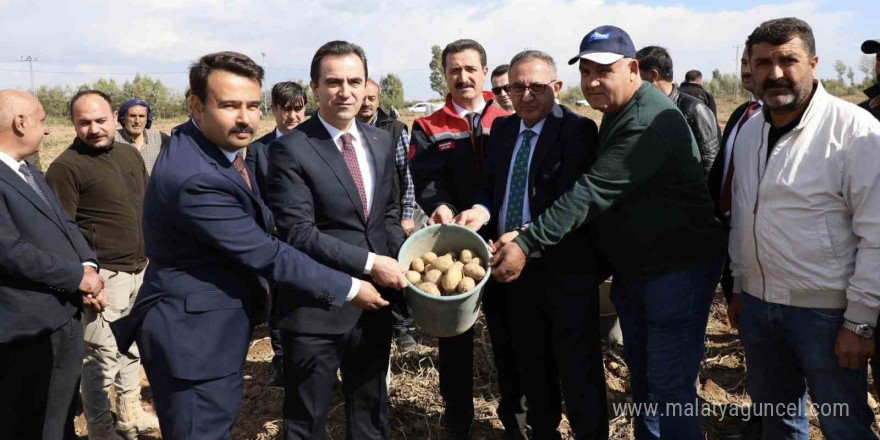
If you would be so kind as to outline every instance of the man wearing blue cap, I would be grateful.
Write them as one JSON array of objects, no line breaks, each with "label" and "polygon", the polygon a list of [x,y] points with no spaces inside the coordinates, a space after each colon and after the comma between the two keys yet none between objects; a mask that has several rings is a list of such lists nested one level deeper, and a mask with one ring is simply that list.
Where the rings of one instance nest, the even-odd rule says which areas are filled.
[{"label": "man wearing blue cap", "polygon": [[114,141],[130,145],[138,150],[144,160],[147,172],[150,173],[161,150],[170,138],[167,134],[151,129],[154,116],[148,103],[139,99],[131,99],[123,104],[118,111],[118,121],[122,127],[116,131]]},{"label": "man wearing blue cap", "polygon": [[703,341],[712,299],[720,274],[724,250],[723,235],[707,190],[698,147],[683,115],[664,94],[640,78],[634,45],[625,31],[613,26],[602,26],[588,33],[581,42],[580,51],[568,64],[579,63],[582,91],[592,108],[603,112],[596,162],[574,185],[511,241],[510,236],[496,244],[493,276],[503,283],[516,279],[526,264],[526,256],[546,251],[580,228],[595,228],[596,246],[613,271],[612,299],[621,320],[634,403],[658,405],[635,417],[635,439],[669,438],[679,440],[702,439],[695,384],[704,349]]}]

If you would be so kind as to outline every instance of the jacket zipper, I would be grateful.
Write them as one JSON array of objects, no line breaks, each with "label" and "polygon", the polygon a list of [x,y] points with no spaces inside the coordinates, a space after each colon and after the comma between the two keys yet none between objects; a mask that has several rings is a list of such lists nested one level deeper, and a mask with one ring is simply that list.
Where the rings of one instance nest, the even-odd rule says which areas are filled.
[{"label": "jacket zipper", "polygon": [[[758,171],[759,179],[756,191],[756,197],[753,212],[753,235],[755,247],[755,255],[762,278],[762,293],[761,297],[762,301],[765,301],[766,284],[766,278],[763,266],[759,257],[759,247],[757,233],[758,210],[760,194],[760,186],[766,173],[769,162],[769,157],[766,159],[764,173],[761,173],[760,169],[760,165],[763,158],[761,149],[764,145],[765,134],[763,133],[766,122],[762,126],[761,144],[758,150],[759,159],[758,164]],[[767,147],[770,148],[769,144]]]}]

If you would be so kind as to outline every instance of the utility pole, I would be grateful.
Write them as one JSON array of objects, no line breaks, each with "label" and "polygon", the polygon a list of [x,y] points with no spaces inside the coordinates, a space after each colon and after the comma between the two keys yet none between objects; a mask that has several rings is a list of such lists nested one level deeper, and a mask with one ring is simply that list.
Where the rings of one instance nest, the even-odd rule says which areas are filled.
[{"label": "utility pole", "polygon": [[[267,108],[266,104],[267,100],[267,97],[264,90],[262,90],[262,85],[261,87],[261,92],[263,96],[262,103],[263,114],[265,115],[267,112]],[[266,67],[265,60],[266,54],[265,52],[261,52],[262,58],[262,65],[265,72]]]},{"label": "utility pole", "polygon": [[739,97],[738,95],[741,81],[739,72],[740,64],[740,58],[741,50],[743,46],[739,43],[734,45],[735,50],[734,77],[736,78],[734,91],[735,93],[735,99],[739,102]]},{"label": "utility pole", "polygon": [[30,84],[30,92],[33,94],[35,91],[34,86],[33,63],[39,61],[30,55],[26,57],[22,56],[20,60],[22,62],[29,62]]}]

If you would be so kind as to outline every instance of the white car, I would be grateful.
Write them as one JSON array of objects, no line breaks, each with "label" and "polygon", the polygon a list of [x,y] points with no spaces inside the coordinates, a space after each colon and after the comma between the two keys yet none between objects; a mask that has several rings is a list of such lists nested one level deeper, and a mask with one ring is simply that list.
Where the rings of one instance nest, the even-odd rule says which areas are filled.
[{"label": "white car", "polygon": [[431,110],[432,106],[430,103],[425,102],[421,102],[409,107],[409,109],[408,110],[414,113],[427,113]]},{"label": "white car", "polygon": [[575,104],[578,107],[590,107],[590,106],[587,100],[583,99],[576,101]]}]

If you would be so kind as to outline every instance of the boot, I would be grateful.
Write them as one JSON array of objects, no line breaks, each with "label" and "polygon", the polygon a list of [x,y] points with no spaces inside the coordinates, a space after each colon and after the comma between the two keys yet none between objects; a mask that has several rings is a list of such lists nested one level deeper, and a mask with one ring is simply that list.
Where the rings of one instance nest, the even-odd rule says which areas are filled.
[{"label": "boot", "polygon": [[111,412],[108,412],[95,420],[88,420],[87,422],[88,436],[89,440],[125,440],[118,435],[117,436]]},{"label": "boot", "polygon": [[117,399],[117,413],[118,423],[117,430],[128,440],[136,440],[139,433],[143,433],[149,431],[159,431],[159,424],[157,416],[144,412],[140,402],[140,396],[134,392]]}]

